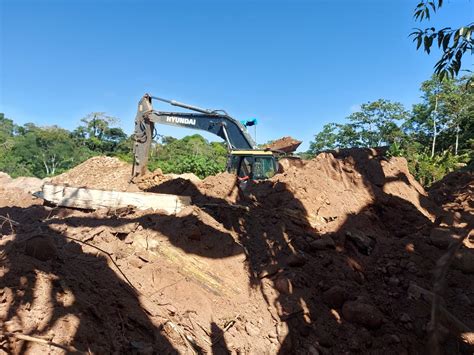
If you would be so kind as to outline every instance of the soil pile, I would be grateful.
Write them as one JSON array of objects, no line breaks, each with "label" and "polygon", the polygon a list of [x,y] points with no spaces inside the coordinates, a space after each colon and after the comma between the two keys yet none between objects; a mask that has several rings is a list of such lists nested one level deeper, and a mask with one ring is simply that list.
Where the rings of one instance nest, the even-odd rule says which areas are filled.
[{"label": "soil pile", "polygon": [[0,186],[11,181],[12,179],[9,175],[3,172],[0,172]]},{"label": "soil pile", "polygon": [[295,139],[289,136],[288,136],[281,138],[272,142],[272,143],[265,146],[266,149],[276,150],[281,151],[286,153],[290,153],[296,151],[296,150],[302,142]]},{"label": "soil pile", "polygon": [[26,192],[33,193],[41,190],[44,180],[34,177],[20,177],[13,179],[7,174],[3,172],[0,172],[0,187],[6,190],[9,189],[22,190]]},{"label": "soil pile", "polygon": [[172,174],[162,175],[160,170],[151,174],[146,175],[142,178],[136,179],[136,184],[141,190],[150,192],[183,195],[192,197],[194,203],[215,202],[224,201],[234,203],[238,200],[239,191],[236,185],[238,180],[235,175],[225,172],[213,176],[209,176],[202,180],[186,178],[181,175],[173,176]]},{"label": "soil pile", "polygon": [[[456,237],[471,229],[463,214],[450,222],[446,217],[449,213],[434,202],[408,172],[405,160],[398,158],[387,159],[376,150],[349,150],[322,154],[300,167],[293,167],[267,181],[251,184],[243,193],[235,188],[236,176],[225,173],[194,182],[182,178],[170,179],[157,171],[144,180],[141,188],[151,191],[191,195],[195,204],[172,216],[127,209],[89,212],[40,206],[33,200],[22,207],[13,203],[15,196],[0,198],[0,216],[8,216],[19,224],[0,224],[3,267],[0,271],[0,317],[4,322],[4,333],[22,333],[43,338],[68,347],[94,353],[200,353],[276,353],[317,354],[346,353],[425,353],[430,319],[430,302],[419,290],[431,290],[434,265]],[[445,309],[474,329],[474,294],[472,250],[467,243],[461,250],[462,256],[448,272],[448,286],[443,296]],[[441,344],[447,353],[472,353],[472,348],[460,339],[462,331],[443,319]],[[46,350],[41,345],[21,340],[12,335],[0,338],[4,351],[35,353]],[[463,196],[465,187],[461,187],[457,196]],[[52,347],[51,353],[63,351]]]},{"label": "soil pile", "polygon": [[461,213],[467,213],[474,214],[474,171],[458,171],[449,174],[442,180],[432,185],[429,190],[430,196],[433,200],[445,208]]},{"label": "soil pile", "polygon": [[71,186],[124,191],[138,190],[130,183],[131,173],[131,165],[122,161],[117,158],[104,156],[97,156],[89,159],[70,170],[51,179],[51,183],[56,184],[65,184]]},{"label": "soil pile", "polygon": [[[338,230],[345,223],[348,216],[362,214],[369,215],[369,209],[382,208],[392,205],[411,205],[416,211],[411,214],[432,221],[440,210],[428,197],[421,185],[414,179],[408,171],[406,160],[402,158],[393,158],[388,160],[373,149],[358,149],[351,152],[341,152],[337,155],[329,153],[323,153],[305,164],[302,168],[292,167],[282,174],[277,175],[269,181],[256,184],[249,189],[249,193],[254,196],[255,200],[269,208],[282,206],[298,211],[313,224],[320,225],[319,232],[326,232]],[[373,221],[368,218],[367,223],[372,226]],[[385,222],[384,220],[381,226],[384,230]]]}]

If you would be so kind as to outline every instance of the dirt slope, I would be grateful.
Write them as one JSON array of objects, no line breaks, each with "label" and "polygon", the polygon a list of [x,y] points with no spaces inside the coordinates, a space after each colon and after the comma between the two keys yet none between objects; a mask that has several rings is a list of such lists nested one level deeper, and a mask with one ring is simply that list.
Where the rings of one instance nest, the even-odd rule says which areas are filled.
[{"label": "dirt slope", "polygon": [[[235,189],[235,177],[225,173],[199,181],[163,178],[159,171],[136,183],[143,190],[190,195],[196,204],[173,216],[127,210],[90,212],[41,206],[41,201],[9,191],[0,191],[0,216],[8,216],[20,225],[1,224],[2,267],[0,271],[0,316],[3,332],[28,334],[91,353],[179,353],[206,352],[215,354],[238,353],[338,354],[343,353],[426,353],[427,330],[430,317],[429,302],[415,292],[417,286],[431,290],[433,266],[455,236],[471,230],[472,205],[460,203],[458,210],[443,210],[410,175],[403,159],[386,159],[375,150],[352,150],[321,154],[301,167],[293,167],[269,180],[252,185],[243,193]],[[464,258],[449,270],[448,287],[444,296],[445,308],[474,329],[474,291],[472,250],[467,243],[462,250]],[[118,188],[127,188],[120,174],[113,181],[97,159],[83,172],[91,177],[90,182],[78,171],[59,181],[71,184],[96,183],[103,187],[101,179]],[[448,353],[472,353],[472,348],[458,340],[460,332],[444,321],[443,349]],[[34,354],[46,350],[45,346],[9,337],[0,338],[0,345],[5,352]],[[466,184],[457,185],[454,181],[447,189],[463,196]],[[62,353],[61,349],[51,347],[49,353]]]},{"label": "dirt slope", "polygon": [[132,169],[130,165],[114,157],[98,156],[89,159],[70,170],[51,179],[51,182],[55,184],[66,184],[77,187],[85,187],[99,189],[110,189],[120,191],[124,191],[137,190],[129,183]]}]

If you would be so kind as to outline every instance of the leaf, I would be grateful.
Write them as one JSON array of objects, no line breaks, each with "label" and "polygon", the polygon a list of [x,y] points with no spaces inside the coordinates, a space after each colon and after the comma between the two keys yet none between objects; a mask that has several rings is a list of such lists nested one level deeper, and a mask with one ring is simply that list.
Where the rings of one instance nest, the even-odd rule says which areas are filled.
[{"label": "leaf", "polygon": [[443,51],[446,51],[448,47],[449,42],[451,37],[451,33],[447,34],[443,39],[443,44],[442,42],[443,47]]},{"label": "leaf", "polygon": [[442,70],[444,71],[441,71],[439,74],[440,81],[444,81],[443,80],[446,75],[446,71]]},{"label": "leaf", "polygon": [[455,31],[453,41],[453,47],[457,47],[459,41],[460,35],[460,31],[459,29]]},{"label": "leaf", "polygon": [[433,1],[429,1],[428,3],[432,8],[435,13],[436,11],[436,7]]},{"label": "leaf", "polygon": [[422,10],[417,10],[416,12],[415,10],[414,16],[415,20],[418,20],[419,19],[421,14],[422,14]]},{"label": "leaf", "polygon": [[439,31],[438,34],[438,47],[441,48],[442,43],[444,35],[445,34],[441,31]]},{"label": "leaf", "polygon": [[432,45],[433,39],[433,37],[431,36],[425,36],[424,39],[424,50],[429,54],[430,54],[430,50]]},{"label": "leaf", "polygon": [[416,49],[418,50],[420,47],[422,43],[422,39],[421,35],[416,38],[417,40],[417,44]]}]

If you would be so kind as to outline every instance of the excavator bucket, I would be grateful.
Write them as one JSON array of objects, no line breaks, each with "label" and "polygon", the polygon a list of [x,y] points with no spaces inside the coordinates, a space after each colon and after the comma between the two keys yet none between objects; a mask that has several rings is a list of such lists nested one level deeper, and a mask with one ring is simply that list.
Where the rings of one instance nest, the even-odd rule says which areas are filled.
[{"label": "excavator bucket", "polygon": [[299,146],[302,142],[295,139],[289,136],[286,136],[274,141],[271,143],[265,146],[265,149],[268,149],[274,151],[286,153],[291,153],[295,151]]}]

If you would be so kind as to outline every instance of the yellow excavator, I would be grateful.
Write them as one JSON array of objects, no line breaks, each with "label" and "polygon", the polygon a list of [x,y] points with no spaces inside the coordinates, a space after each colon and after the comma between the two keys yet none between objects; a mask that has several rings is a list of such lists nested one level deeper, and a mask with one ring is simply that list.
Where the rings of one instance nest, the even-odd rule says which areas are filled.
[{"label": "yellow excavator", "polygon": [[[228,151],[227,171],[236,175],[241,182],[252,180],[263,180],[271,177],[278,172],[278,165],[277,158],[283,154],[294,152],[301,142],[293,140],[286,146],[281,146],[276,150],[270,148],[258,149],[256,144],[246,130],[243,124],[229,115],[223,110],[215,110],[205,109],[190,105],[145,94],[139,102],[137,114],[135,119],[134,142],[134,159],[132,177],[143,175],[146,171],[146,167],[155,129],[155,123],[202,130],[212,133],[222,138],[226,143]],[[186,109],[193,112],[169,112],[153,110],[152,100],[160,101],[168,104]]]}]

